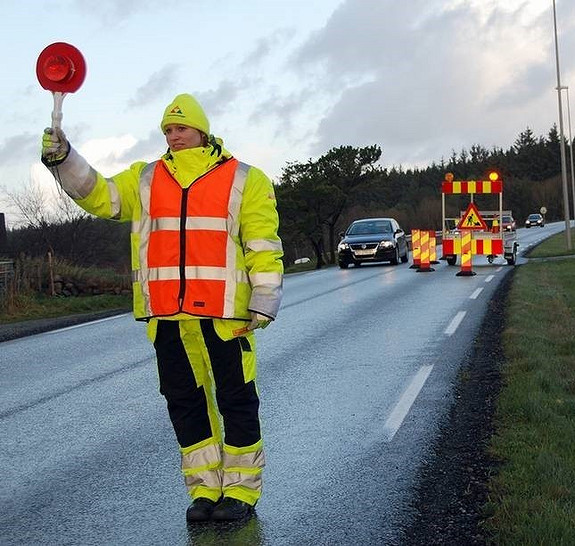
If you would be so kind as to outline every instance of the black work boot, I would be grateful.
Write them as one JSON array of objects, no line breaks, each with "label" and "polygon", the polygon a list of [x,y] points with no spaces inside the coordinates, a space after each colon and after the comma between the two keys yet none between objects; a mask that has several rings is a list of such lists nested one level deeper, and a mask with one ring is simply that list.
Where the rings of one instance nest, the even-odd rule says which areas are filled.
[{"label": "black work boot", "polygon": [[245,519],[252,515],[254,511],[254,507],[247,503],[230,497],[226,497],[214,508],[212,515],[212,520],[228,521]]},{"label": "black work boot", "polygon": [[199,497],[194,499],[192,503],[188,508],[186,514],[186,518],[188,522],[208,521],[211,517],[217,503],[207,498]]}]

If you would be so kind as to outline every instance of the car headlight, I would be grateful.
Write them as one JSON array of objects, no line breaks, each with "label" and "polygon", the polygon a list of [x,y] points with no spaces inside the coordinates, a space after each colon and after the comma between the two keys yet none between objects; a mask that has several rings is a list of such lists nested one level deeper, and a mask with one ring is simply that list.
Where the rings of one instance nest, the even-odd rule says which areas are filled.
[{"label": "car headlight", "polygon": [[338,245],[338,251],[344,250],[348,250],[349,248],[349,244],[345,242],[340,242]]},{"label": "car headlight", "polygon": [[380,242],[379,245],[380,248],[391,248],[394,246],[393,242],[385,240]]}]

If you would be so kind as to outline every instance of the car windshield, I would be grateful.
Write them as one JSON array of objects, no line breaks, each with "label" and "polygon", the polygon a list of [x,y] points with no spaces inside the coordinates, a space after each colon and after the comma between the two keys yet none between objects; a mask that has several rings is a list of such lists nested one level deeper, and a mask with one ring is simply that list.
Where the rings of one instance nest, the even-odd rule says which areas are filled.
[{"label": "car windshield", "polygon": [[391,233],[392,231],[391,222],[386,220],[381,221],[377,221],[361,222],[353,224],[349,229],[347,235],[364,235],[386,233]]},{"label": "car windshield", "polygon": [[535,220],[539,219],[540,215],[538,214],[533,214],[529,216],[529,220]]}]

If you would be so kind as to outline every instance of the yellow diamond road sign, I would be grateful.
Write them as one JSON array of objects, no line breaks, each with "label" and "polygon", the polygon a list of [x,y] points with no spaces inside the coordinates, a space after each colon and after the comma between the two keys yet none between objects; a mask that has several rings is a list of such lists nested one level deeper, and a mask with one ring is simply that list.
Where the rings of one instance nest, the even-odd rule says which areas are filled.
[{"label": "yellow diamond road sign", "polygon": [[466,211],[460,220],[457,229],[480,230],[488,230],[487,226],[485,222],[474,203],[470,203]]}]

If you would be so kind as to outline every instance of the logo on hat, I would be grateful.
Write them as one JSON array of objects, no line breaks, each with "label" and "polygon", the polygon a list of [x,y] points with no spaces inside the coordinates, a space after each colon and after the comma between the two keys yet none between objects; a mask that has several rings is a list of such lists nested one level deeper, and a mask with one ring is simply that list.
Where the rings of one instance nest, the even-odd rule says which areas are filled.
[{"label": "logo on hat", "polygon": [[183,113],[179,106],[175,106],[170,112],[170,114],[176,114],[183,115]]}]

